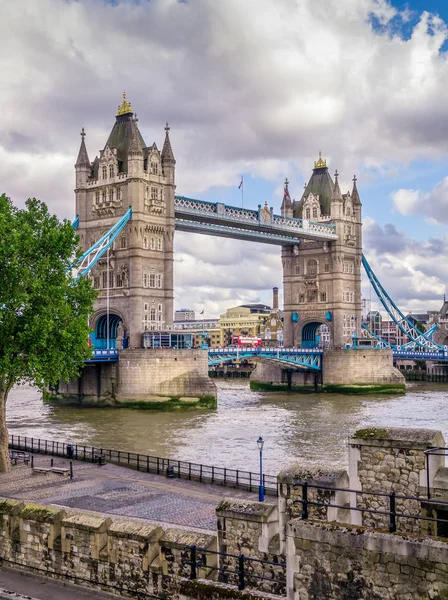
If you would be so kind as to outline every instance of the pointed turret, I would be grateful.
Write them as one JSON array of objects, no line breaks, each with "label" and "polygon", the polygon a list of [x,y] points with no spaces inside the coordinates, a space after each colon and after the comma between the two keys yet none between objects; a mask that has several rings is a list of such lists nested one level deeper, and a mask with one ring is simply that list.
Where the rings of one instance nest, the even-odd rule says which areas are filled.
[{"label": "pointed turret", "polygon": [[333,190],[331,197],[331,218],[343,218],[343,209],[344,203],[338,180],[339,173],[338,175],[337,169],[334,175],[335,179]]},{"label": "pointed turret", "polygon": [[90,170],[90,163],[85,143],[85,137],[86,135],[83,127],[80,135],[81,135],[82,139],[80,148],[75,166],[77,168],[84,167],[88,167]]},{"label": "pointed turret", "polygon": [[287,178],[286,177],[284,191],[284,195],[281,207],[281,212],[282,216],[288,217],[292,217],[293,215],[293,205],[290,196],[288,187],[289,183]]},{"label": "pointed turret", "polygon": [[139,155],[143,156],[143,152],[140,137],[140,133],[137,126],[137,120],[136,116],[131,122],[131,128],[132,132],[131,134],[131,138],[128,150],[128,155]]},{"label": "pointed turret", "polygon": [[361,205],[361,203],[357,188],[356,182],[357,180],[356,175],[354,175],[353,182],[353,188],[351,196],[353,204],[354,205]]},{"label": "pointed turret", "polygon": [[165,134],[166,132],[165,139],[161,155],[162,166],[163,174],[169,179],[170,183],[174,185],[174,171],[176,162],[174,156],[171,145],[169,135],[170,127],[166,121]]},{"label": "pointed turret", "polygon": [[77,189],[85,187],[87,183],[87,181],[91,174],[91,166],[88,155],[85,143],[85,132],[83,127],[80,135],[82,139],[80,148],[75,166],[76,176],[76,187]]},{"label": "pointed turret", "polygon": [[174,156],[170,141],[169,135],[170,127],[167,121],[165,129],[166,134],[164,143],[161,155],[162,163],[167,163],[167,165],[170,160],[174,164],[176,163]]},{"label": "pointed turret", "polygon": [[338,181],[339,174],[336,170],[334,175],[335,179],[333,191],[331,198],[331,202],[337,201],[341,201],[343,200],[340,188]]}]

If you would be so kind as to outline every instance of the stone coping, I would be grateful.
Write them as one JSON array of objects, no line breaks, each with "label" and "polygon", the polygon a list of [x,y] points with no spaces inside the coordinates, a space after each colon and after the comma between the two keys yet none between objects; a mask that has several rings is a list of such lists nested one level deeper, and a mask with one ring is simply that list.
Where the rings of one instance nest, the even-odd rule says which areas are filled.
[{"label": "stone coping", "polygon": [[445,447],[445,441],[441,431],[428,429],[390,428],[371,427],[357,430],[349,439],[349,445],[384,447],[393,447],[425,450],[431,447]]},{"label": "stone coping", "polygon": [[215,535],[202,534],[194,532],[191,532],[181,529],[172,528],[165,531],[159,542],[160,545],[183,550],[185,546],[189,546],[194,545],[200,548],[208,549],[212,547],[216,547],[217,539]]},{"label": "stone coping", "polygon": [[105,518],[97,515],[85,513],[76,513],[78,514],[67,517],[62,520],[62,526],[67,527],[71,527],[96,533],[102,533],[107,531],[112,521],[109,517]]},{"label": "stone coping", "polygon": [[348,475],[345,469],[330,469],[327,467],[313,466],[307,467],[297,464],[293,464],[281,470],[277,478],[278,482],[292,484],[303,481],[321,485],[331,485],[338,487],[337,485],[343,477]]},{"label": "stone coping", "polygon": [[4,498],[0,498],[0,514],[7,515],[11,515],[11,516],[19,514],[21,512],[25,505],[24,501],[19,500]]},{"label": "stone coping", "polygon": [[222,517],[261,522],[266,522],[277,508],[277,504],[273,504],[269,503],[235,499],[226,499],[221,502],[216,509],[216,514],[218,517]]},{"label": "stone coping", "polygon": [[139,541],[156,542],[163,534],[163,530],[160,526],[151,523],[143,524],[139,522],[118,518],[119,519],[114,519],[108,529],[108,534],[114,537],[119,538],[133,539]]},{"label": "stone coping", "polygon": [[56,523],[62,521],[66,514],[64,510],[53,508],[47,505],[42,505],[26,504],[19,514],[20,518],[26,520],[49,523]]},{"label": "stone coping", "polygon": [[412,557],[423,560],[429,560],[441,563],[446,563],[448,554],[448,540],[438,540],[419,534],[397,533],[391,533],[360,526],[313,520],[306,521],[296,518],[287,523],[287,535],[300,540],[305,540],[354,549]]}]

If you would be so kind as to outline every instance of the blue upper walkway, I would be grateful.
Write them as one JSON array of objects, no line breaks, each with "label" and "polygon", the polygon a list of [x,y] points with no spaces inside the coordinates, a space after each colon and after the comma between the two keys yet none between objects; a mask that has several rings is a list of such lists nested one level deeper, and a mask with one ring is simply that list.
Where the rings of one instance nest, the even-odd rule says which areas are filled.
[{"label": "blue upper walkway", "polygon": [[266,205],[262,208],[260,204],[257,211],[218,203],[213,203],[189,198],[182,196],[175,196],[175,224],[176,230],[194,232],[216,236],[281,245],[296,244],[300,243],[300,239],[321,240],[328,241],[338,239],[334,226],[331,222],[325,223],[317,223],[304,219],[289,218],[274,214]]}]

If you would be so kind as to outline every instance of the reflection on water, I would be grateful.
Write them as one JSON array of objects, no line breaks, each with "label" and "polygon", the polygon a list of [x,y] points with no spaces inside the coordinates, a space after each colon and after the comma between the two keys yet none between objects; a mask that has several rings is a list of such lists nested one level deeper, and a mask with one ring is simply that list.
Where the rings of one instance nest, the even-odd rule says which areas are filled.
[{"label": "reflection on water", "polygon": [[384,397],[353,396],[329,394],[296,394],[251,392],[247,381],[219,381],[218,409],[214,411],[159,412],[130,409],[57,407],[44,404],[38,391],[30,387],[18,387],[10,393],[7,409],[7,420],[10,433],[124,450],[249,470],[258,471],[258,454],[256,440],[260,434],[265,438],[264,454],[265,472],[275,474],[285,465],[293,462],[338,467],[347,465],[346,439],[356,428],[368,426],[414,427],[440,429],[448,440],[448,386],[415,384],[409,387],[406,396]]}]

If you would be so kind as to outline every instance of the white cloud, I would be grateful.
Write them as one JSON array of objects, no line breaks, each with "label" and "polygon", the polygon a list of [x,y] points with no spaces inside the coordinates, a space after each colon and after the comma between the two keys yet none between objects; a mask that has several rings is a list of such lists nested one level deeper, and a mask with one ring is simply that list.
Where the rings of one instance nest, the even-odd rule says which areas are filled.
[{"label": "white cloud", "polygon": [[424,193],[418,190],[411,190],[401,189],[391,194],[394,206],[401,214],[406,215],[420,214],[425,216],[428,223],[440,225],[443,224],[448,225],[448,176],[438,183],[428,192]]},{"label": "white cloud", "polygon": [[[448,36],[445,22],[425,11],[407,40],[399,36],[399,24],[410,19],[409,10],[398,14],[387,0],[243,0],[179,2],[175,0],[121,1],[0,0],[0,34],[5,50],[0,56],[0,182],[4,190],[19,204],[29,196],[39,197],[62,217],[74,216],[74,169],[81,125],[85,127],[91,160],[105,144],[123,88],[127,90],[146,142],[162,145],[164,121],[169,120],[176,159],[178,192],[190,196],[214,186],[236,186],[243,171],[275,181],[279,189],[286,173],[293,182],[308,177],[318,149],[322,150],[332,168],[337,166],[345,182],[355,172],[364,177],[396,175],[397,166],[419,158],[446,156],[448,127],[448,63],[441,49]],[[270,300],[270,288],[282,279],[279,251],[270,247],[203,238],[187,243],[178,233],[176,272],[179,305],[191,304],[197,296],[215,310],[245,298]],[[408,215],[420,211],[423,199],[426,217],[446,223],[446,181],[428,197],[414,190],[399,189],[394,198],[396,209]],[[432,292],[439,293],[440,284],[429,279]],[[300,197],[301,190],[290,186],[292,197]],[[208,260],[197,250],[205,247]],[[400,266],[388,259],[390,269]],[[392,234],[388,243],[400,241]],[[438,209],[426,206],[434,202]]]}]

